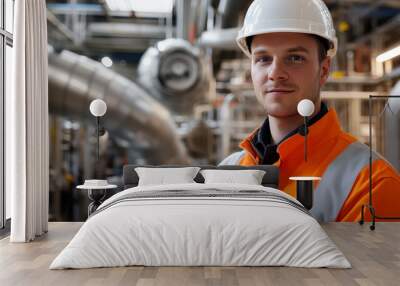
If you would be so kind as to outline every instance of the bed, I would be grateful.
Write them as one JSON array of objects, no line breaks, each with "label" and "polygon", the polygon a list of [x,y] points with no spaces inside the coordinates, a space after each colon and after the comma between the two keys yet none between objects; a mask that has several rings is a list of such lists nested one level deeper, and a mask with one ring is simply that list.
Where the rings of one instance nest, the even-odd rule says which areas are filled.
[{"label": "bed", "polygon": [[138,185],[139,179],[136,171],[138,166],[126,165],[123,173],[124,190],[107,199],[84,224],[72,240],[50,265],[50,269],[109,267],[136,265],[153,266],[273,266],[351,268],[350,264],[343,254],[330,239],[319,224],[299,202],[277,189],[279,174],[278,169],[273,166],[242,167],[238,166],[199,166],[200,170],[249,170],[253,169],[265,171],[260,185],[247,184],[204,182],[203,174],[197,173],[192,183]]}]

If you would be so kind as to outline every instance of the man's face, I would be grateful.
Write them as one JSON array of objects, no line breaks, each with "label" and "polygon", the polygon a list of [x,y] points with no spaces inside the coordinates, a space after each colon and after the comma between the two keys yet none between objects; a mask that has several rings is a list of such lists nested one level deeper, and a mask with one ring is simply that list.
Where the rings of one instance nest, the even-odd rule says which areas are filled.
[{"label": "man's face", "polygon": [[309,99],[315,103],[316,107],[320,105],[320,87],[326,82],[329,72],[330,60],[328,57],[320,63],[319,58],[317,40],[310,35],[297,33],[272,33],[258,35],[253,38],[251,48],[252,53],[251,62],[251,74],[256,95],[258,100],[264,107],[268,115],[275,117],[283,118],[297,115],[297,105],[300,100],[305,99]]}]

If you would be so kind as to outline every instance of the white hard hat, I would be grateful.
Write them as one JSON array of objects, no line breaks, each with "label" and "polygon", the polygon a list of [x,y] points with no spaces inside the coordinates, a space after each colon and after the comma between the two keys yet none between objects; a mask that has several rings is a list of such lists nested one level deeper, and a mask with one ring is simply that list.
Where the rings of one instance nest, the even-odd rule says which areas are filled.
[{"label": "white hard hat", "polygon": [[250,36],[261,34],[279,32],[290,32],[311,34],[319,36],[326,39],[330,42],[330,48],[327,55],[331,58],[335,56],[337,49],[337,42],[336,33],[333,24],[332,18],[328,9],[322,0],[254,0],[247,11],[242,29],[239,32],[236,40],[240,48],[244,51],[246,55],[250,57],[251,53],[247,45],[246,38]]}]

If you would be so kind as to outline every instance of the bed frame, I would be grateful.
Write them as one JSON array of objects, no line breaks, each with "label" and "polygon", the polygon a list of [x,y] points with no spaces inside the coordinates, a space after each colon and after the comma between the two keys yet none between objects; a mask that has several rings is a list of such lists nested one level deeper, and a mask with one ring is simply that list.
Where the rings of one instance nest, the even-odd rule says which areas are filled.
[{"label": "bed frame", "polygon": [[[270,187],[278,189],[279,181],[279,171],[278,167],[271,165],[242,166],[232,165],[222,165],[218,166],[204,165],[191,165],[194,166],[199,167],[202,169],[209,169],[232,170],[242,170],[251,169],[262,170],[267,171],[263,178],[262,183],[263,186]],[[141,165],[125,165],[123,168],[123,189],[134,187],[138,185],[139,178],[135,170],[136,167],[163,167],[167,168],[188,167],[183,165],[163,165],[159,166]],[[204,179],[200,173],[198,173],[194,180],[199,183],[204,183]]]}]

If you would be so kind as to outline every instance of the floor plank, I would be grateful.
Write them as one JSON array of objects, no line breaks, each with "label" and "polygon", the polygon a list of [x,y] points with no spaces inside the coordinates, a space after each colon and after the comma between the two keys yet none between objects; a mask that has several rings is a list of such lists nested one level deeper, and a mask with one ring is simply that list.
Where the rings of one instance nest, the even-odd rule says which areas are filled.
[{"label": "floor plank", "polygon": [[178,286],[182,285],[205,286],[225,285],[230,286],[298,285],[399,285],[396,274],[400,272],[400,223],[378,223],[375,231],[370,231],[367,225],[363,226],[353,223],[334,223],[322,225],[330,237],[344,253],[352,264],[353,269],[316,269],[281,267],[145,267],[141,266],[76,270],[64,270],[50,271],[48,267],[57,254],[63,249],[83,223],[64,222],[66,223],[50,223],[48,233],[31,243],[10,243],[8,238],[0,240],[0,285],[4,286],[31,285],[64,285],[68,286],[81,285],[125,285],[148,286]]}]

